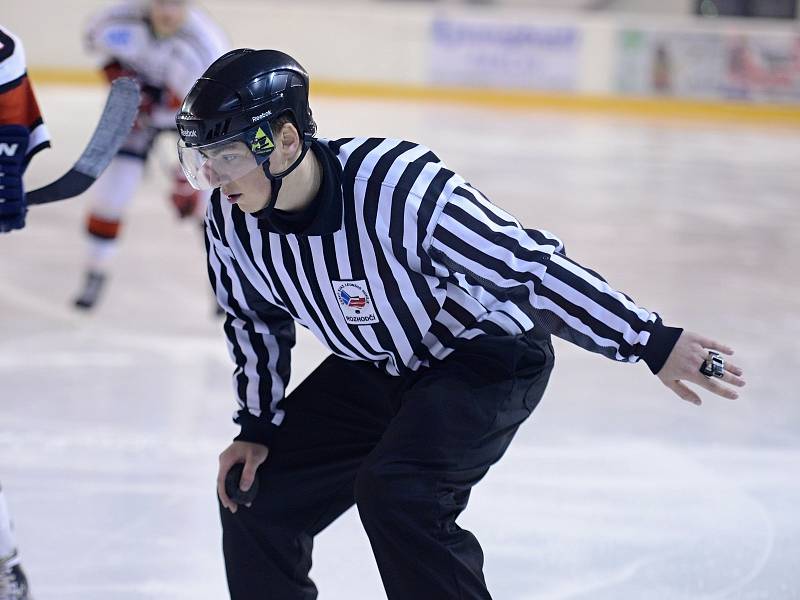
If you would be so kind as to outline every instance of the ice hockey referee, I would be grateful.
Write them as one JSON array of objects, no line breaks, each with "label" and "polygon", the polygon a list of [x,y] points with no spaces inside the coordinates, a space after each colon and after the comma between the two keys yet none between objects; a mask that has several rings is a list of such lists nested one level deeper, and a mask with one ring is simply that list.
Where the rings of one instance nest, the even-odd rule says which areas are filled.
[{"label": "ice hockey referee", "polygon": [[[483,555],[476,537],[456,524],[473,487],[502,456],[518,428],[542,398],[553,364],[552,334],[616,361],[643,362],[682,399],[701,403],[686,381],[728,398],[737,397],[733,388],[744,384],[741,370],[721,357],[733,350],[708,338],[664,325],[658,315],[637,305],[595,273],[568,259],[562,241],[547,231],[527,229],[445,165],[430,149],[407,141],[377,138],[319,139],[308,103],[309,76],[295,60],[279,51],[239,49],[220,57],[194,85],[178,113],[180,164],[197,189],[217,188],[207,213],[208,270],[219,302],[227,314],[224,327],[233,361],[240,433],[220,457],[218,484],[229,589],[233,599],[314,599],[318,591],[309,576],[313,538],[355,502],[390,600],[490,599],[483,575]],[[292,393],[286,395],[296,322],[312,331],[332,352]],[[258,477],[259,493],[241,506],[225,492],[225,474],[236,463],[245,464],[239,488],[246,491]]]}]

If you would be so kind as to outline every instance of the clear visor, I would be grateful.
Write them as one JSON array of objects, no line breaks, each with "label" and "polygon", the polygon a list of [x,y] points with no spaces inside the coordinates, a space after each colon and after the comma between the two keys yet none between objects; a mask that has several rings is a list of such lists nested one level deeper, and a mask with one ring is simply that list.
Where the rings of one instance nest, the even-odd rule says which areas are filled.
[{"label": "clear visor", "polygon": [[249,144],[240,137],[198,147],[187,147],[182,139],[178,143],[178,153],[181,166],[189,182],[195,189],[202,190],[215,189],[244,176],[255,169],[261,167],[268,159],[272,151],[262,151],[254,152]]}]

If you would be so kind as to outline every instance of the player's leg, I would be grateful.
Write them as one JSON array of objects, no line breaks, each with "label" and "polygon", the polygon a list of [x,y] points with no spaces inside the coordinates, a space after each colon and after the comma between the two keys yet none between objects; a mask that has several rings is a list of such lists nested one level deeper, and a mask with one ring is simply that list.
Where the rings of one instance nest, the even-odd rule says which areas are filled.
[{"label": "player's leg", "polygon": [[144,167],[144,159],[135,156],[117,155],[92,188],[92,197],[90,210],[86,224],[86,230],[88,237],[88,253],[83,285],[75,301],[76,308],[90,309],[96,304],[105,285],[111,261],[116,253],[123,214],[130,203],[142,178]]},{"label": "player's leg", "polygon": [[484,600],[490,598],[483,576],[483,553],[474,535],[456,525],[456,519],[466,506],[471,489],[502,456],[520,424],[527,418],[542,396],[554,361],[550,341],[521,337],[480,338],[423,372],[403,395],[402,406],[375,450],[367,458],[357,474],[355,493],[359,513],[370,540],[389,599],[432,598],[439,600]]},{"label": "player's leg", "polygon": [[251,507],[240,507],[235,514],[221,507],[224,555],[231,600],[310,600],[317,597],[316,587],[308,575],[314,537],[354,503],[353,488],[356,471],[366,455],[374,448],[394,413],[395,407],[391,400],[400,381],[383,373],[370,364],[329,357],[285,399],[287,416],[272,444],[267,460],[258,470],[259,492]]},{"label": "player's leg", "polygon": [[107,282],[110,264],[118,248],[118,239],[123,217],[135,194],[143,177],[145,161],[158,132],[155,128],[146,127],[133,129],[122,149],[92,187],[90,209],[86,224],[89,246],[83,286],[74,302],[77,308],[90,309],[95,306]]},{"label": "player's leg", "polygon": [[17,552],[16,541],[13,534],[10,516],[2,488],[0,486],[0,600],[25,600],[29,599],[27,580],[20,564],[20,558]]},{"label": "player's leg", "polygon": [[[213,190],[197,190],[193,188],[187,179],[180,165],[176,163],[171,167],[167,167],[170,171],[172,178],[172,184],[169,195],[169,201],[179,219],[197,225],[201,247],[205,245],[205,215]],[[218,305],[215,295],[211,289],[212,311],[218,318],[224,315],[224,309]],[[168,157],[158,157],[160,162],[171,165],[173,156]],[[170,134],[168,147],[170,147],[173,155],[175,142]],[[175,129],[170,129],[161,132],[173,134]],[[174,127],[174,116],[171,121]],[[158,148],[162,148],[165,144],[161,144]]]},{"label": "player's leg", "polygon": [[[196,222],[201,246],[204,247],[205,243],[205,215],[213,190],[195,190],[197,193],[197,199],[198,203],[191,218]],[[209,294],[211,299],[212,313],[218,318],[224,316],[225,312],[223,308],[218,303],[213,290],[209,285]]]}]

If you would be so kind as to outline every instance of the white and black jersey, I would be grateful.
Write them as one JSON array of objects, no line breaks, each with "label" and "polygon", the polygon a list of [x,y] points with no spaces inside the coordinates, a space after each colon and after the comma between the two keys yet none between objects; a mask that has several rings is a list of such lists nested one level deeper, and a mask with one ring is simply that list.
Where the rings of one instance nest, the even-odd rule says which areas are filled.
[{"label": "white and black jersey", "polygon": [[0,125],[20,125],[27,128],[30,136],[24,161],[25,167],[36,153],[50,146],[50,135],[44,122],[31,84],[27,75],[26,58],[22,42],[14,33],[0,26]]},{"label": "white and black jersey", "polygon": [[311,148],[323,167],[323,180],[311,218],[298,221],[276,215],[262,220],[213,195],[207,214],[208,273],[227,316],[224,327],[235,368],[234,383],[240,406],[235,419],[242,427],[241,440],[266,442],[285,417],[282,403],[290,372],[290,357],[296,322],[312,331],[332,352],[347,359],[368,361],[396,376],[443,358],[473,337],[488,335],[515,335],[535,329],[554,334],[614,360],[632,362],[644,359],[655,373],[663,363],[681,331],[661,325],[660,318],[609,286],[603,278],[567,258],[562,241],[547,231],[526,229],[513,217],[488,201],[478,190],[445,166],[429,148],[406,141],[387,139],[317,140]]},{"label": "white and black jersey", "polygon": [[[212,62],[230,48],[226,34],[207,15],[193,7],[188,8],[186,20],[174,34],[163,37],[157,36],[149,20],[147,3],[127,1],[104,9],[93,16],[86,26],[84,36],[86,48],[98,58],[102,67],[113,61],[125,69],[133,72],[144,87],[167,92],[179,100],[183,98],[197,79]],[[174,127],[175,107],[171,107],[162,114],[157,113],[152,117],[158,121],[157,126],[170,129]]]}]

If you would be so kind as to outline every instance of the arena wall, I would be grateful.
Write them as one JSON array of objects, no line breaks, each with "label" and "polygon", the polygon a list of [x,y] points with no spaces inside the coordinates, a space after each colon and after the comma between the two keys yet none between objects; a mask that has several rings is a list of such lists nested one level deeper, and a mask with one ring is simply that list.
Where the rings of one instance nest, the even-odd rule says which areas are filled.
[{"label": "arena wall", "polygon": [[[689,15],[612,12],[566,12],[526,9],[517,4],[503,7],[446,3],[307,0],[290,2],[239,0],[207,0],[198,3],[222,25],[236,47],[278,47],[297,57],[313,75],[317,93],[490,103],[497,105],[599,110],[713,117],[755,118],[800,125],[800,30],[796,21],[697,18]],[[88,15],[109,2],[86,0],[54,3],[49,0],[5,0],[2,21],[24,38],[32,74],[44,81],[97,83],[93,59],[83,51],[80,32]],[[674,13],[685,0],[672,3]]]}]

